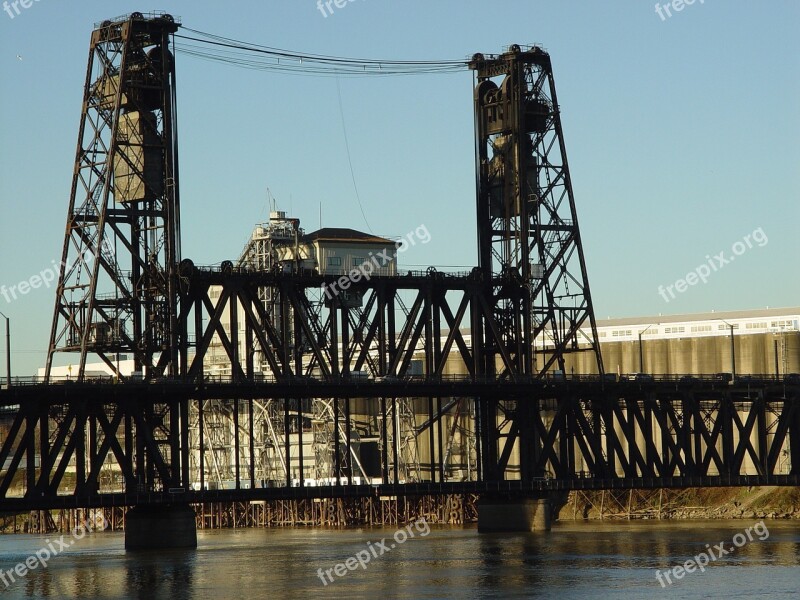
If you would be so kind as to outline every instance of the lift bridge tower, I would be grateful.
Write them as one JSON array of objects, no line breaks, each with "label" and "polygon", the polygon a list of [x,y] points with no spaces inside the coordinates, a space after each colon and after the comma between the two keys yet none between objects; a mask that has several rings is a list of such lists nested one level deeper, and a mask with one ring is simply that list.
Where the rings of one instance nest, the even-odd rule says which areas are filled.
[{"label": "lift bridge tower", "polygon": [[147,377],[178,374],[179,351],[177,270],[180,259],[180,229],[175,81],[175,66],[169,43],[180,25],[168,14],[133,14],[97,24],[91,39],[76,157],[49,348],[46,374],[48,379],[57,353],[79,353],[79,365],[72,376],[84,377],[88,355],[95,355],[117,373],[120,353],[135,360],[135,368]]},{"label": "lift bridge tower", "polygon": [[[481,314],[472,319],[477,373],[489,379],[513,381],[518,378],[539,377],[557,371],[565,372],[567,354],[588,351],[600,374],[603,370],[557,100],[550,57],[542,48],[513,46],[499,56],[474,55],[470,65],[477,78],[474,94],[476,147],[478,262],[477,273],[483,283]],[[476,398],[476,428],[478,462],[482,477],[491,481],[519,477],[524,481],[548,475],[539,470],[543,442],[534,422],[544,407],[534,400],[505,400],[495,397]],[[516,453],[521,472],[510,475],[508,469]]]},{"label": "lift bridge tower", "polygon": [[590,293],[568,165],[550,56],[538,46],[524,49],[515,44],[500,56],[475,55],[469,65],[478,75],[475,90],[477,205],[479,266],[494,319],[483,319],[484,361],[487,376],[541,375],[556,370],[565,371],[565,356],[572,352],[592,352],[599,373],[603,372]]}]

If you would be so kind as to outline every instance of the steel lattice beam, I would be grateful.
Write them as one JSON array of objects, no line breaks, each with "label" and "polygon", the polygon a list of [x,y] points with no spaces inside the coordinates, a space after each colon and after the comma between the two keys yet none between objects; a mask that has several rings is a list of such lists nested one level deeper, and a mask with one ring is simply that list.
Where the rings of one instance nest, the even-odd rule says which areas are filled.
[{"label": "steel lattice beam", "polygon": [[[711,382],[696,390],[681,390],[674,381],[651,385],[531,381],[501,384],[466,379],[449,383],[452,396],[438,397],[429,392],[442,387],[441,382],[354,383],[341,377],[338,382],[206,384],[188,383],[39,386],[0,391],[0,408],[18,405],[0,450],[0,511],[23,504],[31,508],[57,507],[64,493],[88,506],[114,503],[148,494],[156,498],[177,490],[188,495],[193,476],[189,467],[188,415],[209,399],[238,403],[273,396],[293,415],[300,415],[301,400],[335,393],[334,398],[393,398],[403,395],[434,398],[441,409],[415,433],[422,437],[458,404],[457,395],[491,398],[506,404],[506,427],[495,429],[498,442],[493,469],[464,484],[487,489],[595,489],[619,487],[673,487],[715,485],[797,485],[800,481],[800,388],[777,383],[727,389]],[[238,487],[243,499],[295,494],[299,497],[326,497],[331,494],[363,494],[367,490],[302,489],[287,487],[282,492]],[[416,484],[398,485],[386,461],[382,466],[384,487],[414,493],[423,488]],[[427,483],[443,490],[457,487],[441,480],[441,453]],[[101,481],[101,475],[108,464],[115,465],[122,478],[115,488]],[[236,464],[237,482],[254,481],[252,472]],[[242,446],[235,455],[253,465],[252,447]],[[286,437],[297,428],[291,418],[279,434]],[[781,456],[792,465],[787,471],[781,464]],[[71,463],[75,478],[65,477]],[[349,449],[350,440],[342,439],[342,447]],[[247,430],[241,422],[235,429]]]}]

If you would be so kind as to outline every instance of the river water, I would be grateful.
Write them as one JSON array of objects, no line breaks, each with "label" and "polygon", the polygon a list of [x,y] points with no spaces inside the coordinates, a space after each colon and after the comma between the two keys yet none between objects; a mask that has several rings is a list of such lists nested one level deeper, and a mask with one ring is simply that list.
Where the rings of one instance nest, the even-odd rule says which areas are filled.
[{"label": "river water", "polygon": [[[706,522],[620,522],[556,523],[551,532],[524,534],[478,534],[474,527],[434,527],[420,522],[398,534],[393,528],[337,531],[312,529],[199,530],[197,550],[138,553],[125,552],[122,533],[90,533],[81,538],[35,535],[0,535],[0,598],[214,599],[277,598],[530,598],[676,599],[685,598],[800,598],[800,522],[766,521],[763,527],[751,529],[752,542],[744,534],[757,523],[733,520]],[[668,584],[662,573],[705,552],[709,564]],[[21,577],[13,570],[27,560],[36,567]],[[719,542],[731,553],[717,558]],[[46,568],[34,557],[37,552],[48,562]],[[58,552],[48,559],[43,550]],[[661,572],[663,587],[655,576]]]}]

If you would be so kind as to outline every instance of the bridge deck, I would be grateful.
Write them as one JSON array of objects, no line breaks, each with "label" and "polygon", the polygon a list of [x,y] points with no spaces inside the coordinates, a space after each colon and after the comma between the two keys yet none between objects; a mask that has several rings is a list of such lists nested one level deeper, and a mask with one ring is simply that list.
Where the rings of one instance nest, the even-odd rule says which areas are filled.
[{"label": "bridge deck", "polygon": [[[532,379],[507,381],[452,377],[401,379],[317,381],[309,378],[267,382],[177,381],[110,383],[105,380],[46,384],[35,380],[0,391],[0,414],[10,426],[0,444],[0,511],[151,504],[310,498],[405,496],[472,493],[479,494],[534,495],[551,491],[771,485],[800,486],[800,384],[763,377],[749,377],[730,382],[714,377],[610,381],[598,378]],[[499,407],[508,424],[501,428],[481,428],[479,416],[470,422],[480,446],[472,481],[448,481],[445,454],[433,444],[433,431],[455,404],[439,402],[416,435],[431,434],[431,461],[424,481],[404,482],[390,456],[391,442],[383,429],[380,485],[317,486],[310,479],[295,485],[291,474],[265,488],[252,471],[256,454],[250,439],[239,440],[238,456],[250,457],[235,469],[239,489],[198,490],[190,475],[189,413],[209,399],[232,403],[274,398],[285,413],[285,429],[277,434],[288,440],[291,421],[308,420],[297,398],[375,399],[387,420],[386,399],[404,398],[465,398],[475,403],[475,415],[485,406]],[[345,460],[335,465],[340,475],[356,478],[350,459],[350,433],[340,435],[334,427]],[[113,493],[99,485],[100,472],[109,461],[114,462],[122,480]],[[67,470],[75,473],[75,483],[65,484]]]},{"label": "bridge deck", "polygon": [[258,488],[250,489],[136,493],[112,493],[81,496],[65,495],[46,497],[7,498],[0,501],[0,512],[20,512],[32,510],[46,510],[112,507],[185,503],[194,504],[221,502],[242,502],[283,500],[354,498],[386,498],[462,494],[499,495],[513,497],[538,496],[552,492],[580,490],[642,489],[706,487],[777,486],[800,486],[800,475],[745,476],[641,478],[623,478],[603,479],[587,477],[566,480],[546,479],[530,481],[420,483],[372,486],[368,485]]}]

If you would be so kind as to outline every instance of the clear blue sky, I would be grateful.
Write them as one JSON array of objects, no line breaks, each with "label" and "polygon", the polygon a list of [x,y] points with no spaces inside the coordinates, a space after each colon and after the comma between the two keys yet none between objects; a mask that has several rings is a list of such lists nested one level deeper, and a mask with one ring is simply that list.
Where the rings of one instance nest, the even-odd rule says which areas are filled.
[{"label": "clear blue sky", "polygon": [[[469,1],[355,0],[325,19],[313,0],[202,2],[186,0],[158,4],[195,29],[276,47],[321,54],[394,59],[455,59],[500,51],[511,43],[540,43],[552,55],[590,280],[598,318],[799,305],[800,207],[800,3],[793,1],[699,0],[663,21],[651,1]],[[310,231],[317,228],[321,201],[324,225],[367,229],[356,202],[346,153],[335,79],[302,77],[236,69],[178,55],[178,80],[184,255],[201,264],[236,258],[254,223],[267,217],[266,189]],[[61,254],[90,33],[96,21],[152,6],[104,0],[38,0],[13,19],[0,11],[0,284],[11,286],[47,269]],[[400,237],[423,223],[433,240],[402,255],[406,264],[469,265],[476,264],[471,73],[450,75],[340,80],[343,110],[356,181],[372,232]],[[0,297],[0,310],[12,318],[14,374],[31,374],[44,362],[54,298],[53,289],[40,288],[11,303]],[[669,285],[760,227],[769,243],[749,249],[708,279],[665,303],[657,287]]]}]

